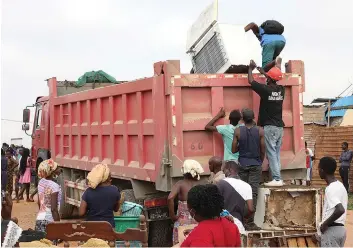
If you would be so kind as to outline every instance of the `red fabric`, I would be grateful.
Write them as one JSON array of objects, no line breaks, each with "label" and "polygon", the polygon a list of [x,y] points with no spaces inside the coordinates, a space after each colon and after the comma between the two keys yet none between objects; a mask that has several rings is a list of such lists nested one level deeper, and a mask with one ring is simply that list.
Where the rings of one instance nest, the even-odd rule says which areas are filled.
[{"label": "red fabric", "polygon": [[306,168],[310,168],[310,156],[308,155],[306,155]]},{"label": "red fabric", "polygon": [[186,239],[181,245],[181,247],[241,247],[241,242],[239,230],[235,224],[224,218],[220,218],[212,220],[206,220],[199,223],[189,235]]},{"label": "red fabric", "polygon": [[283,76],[281,70],[279,68],[275,67],[271,68],[267,73],[267,77],[268,76],[274,80],[278,81],[282,79]]}]

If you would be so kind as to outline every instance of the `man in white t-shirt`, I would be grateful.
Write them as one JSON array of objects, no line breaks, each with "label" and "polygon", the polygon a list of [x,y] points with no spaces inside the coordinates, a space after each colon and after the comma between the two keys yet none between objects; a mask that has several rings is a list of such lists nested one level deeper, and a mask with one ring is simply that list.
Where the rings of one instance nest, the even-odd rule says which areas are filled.
[{"label": "man in white t-shirt", "polygon": [[[226,177],[225,179],[221,180],[217,183],[217,186],[224,198],[224,207],[233,217],[237,219],[235,222],[237,225],[240,231],[245,230],[243,225],[245,217],[249,217],[254,211],[252,196],[252,190],[251,186],[247,183],[241,180],[238,174],[238,170],[239,166],[238,162],[232,160],[230,161],[226,161],[222,169]],[[246,212],[247,216],[244,216]]]},{"label": "man in white t-shirt", "polygon": [[324,157],[320,159],[319,166],[319,172],[321,179],[325,180],[328,186],[326,187],[325,192],[323,212],[323,216],[322,221],[320,226],[319,235],[321,232],[320,243],[320,247],[343,247],[346,239],[346,230],[344,225],[346,220],[346,214],[347,210],[348,198],[347,192],[344,186],[341,182],[336,179],[334,175],[337,167],[336,161],[331,157]]}]

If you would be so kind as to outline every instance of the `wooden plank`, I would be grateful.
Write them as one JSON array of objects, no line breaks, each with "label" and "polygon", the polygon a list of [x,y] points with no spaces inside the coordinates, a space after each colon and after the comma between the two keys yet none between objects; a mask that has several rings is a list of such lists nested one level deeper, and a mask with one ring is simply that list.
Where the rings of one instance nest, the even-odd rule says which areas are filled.
[{"label": "wooden plank", "polygon": [[288,238],[287,241],[288,247],[298,247],[297,240],[296,238]]},{"label": "wooden plank", "polygon": [[298,247],[307,247],[306,242],[304,237],[300,237],[298,238],[297,239],[297,243]]},{"label": "wooden plank", "polygon": [[307,247],[319,247],[313,242],[311,237],[306,237]]}]

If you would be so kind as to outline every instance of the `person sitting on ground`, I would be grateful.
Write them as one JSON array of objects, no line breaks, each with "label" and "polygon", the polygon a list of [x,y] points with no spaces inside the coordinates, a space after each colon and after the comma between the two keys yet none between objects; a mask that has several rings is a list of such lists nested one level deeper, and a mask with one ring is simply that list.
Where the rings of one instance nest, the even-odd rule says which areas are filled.
[{"label": "person sitting on ground", "polygon": [[[168,197],[168,201],[169,215],[171,219],[174,223],[173,236],[173,243],[174,245],[178,243],[178,227],[181,226],[196,224],[195,220],[192,217],[187,207],[187,199],[189,190],[195,185],[199,184],[200,176],[204,171],[200,163],[194,160],[185,160],[182,167],[182,173],[184,178],[176,183],[172,188],[170,193]],[[174,205],[175,199],[179,199],[178,200],[177,214],[175,214],[175,209]]]},{"label": "person sitting on ground", "polygon": [[224,208],[236,219],[235,221],[240,231],[244,230],[244,218],[250,216],[254,211],[252,196],[252,189],[250,185],[240,179],[238,174],[239,170],[239,166],[238,162],[234,161],[226,161],[223,167],[223,171],[226,177],[224,180],[219,181],[217,185],[224,199]]},{"label": "person sitting on ground", "polygon": [[[264,160],[265,154],[265,149],[264,132],[261,127],[257,127],[254,123],[254,112],[250,109],[243,109],[242,114],[245,125],[235,130],[232,148],[232,152],[239,152],[239,175],[242,180],[250,185],[252,189],[252,195],[254,211],[256,211],[256,207],[258,191],[259,186],[261,181],[262,171],[262,164]],[[245,225],[246,230],[258,230],[261,229],[255,225],[254,220],[254,213],[247,219],[247,223]]]},{"label": "person sitting on ground", "polygon": [[113,228],[115,228],[114,213],[119,210],[120,202],[121,195],[119,189],[115,186],[110,184],[112,180],[109,167],[105,164],[97,164],[89,173],[87,177],[88,187],[82,196],[81,204],[79,210],[79,214],[81,217],[86,215],[86,221],[105,221],[110,223]]},{"label": "person sitting on ground", "polygon": [[11,196],[13,192],[13,178],[15,174],[15,171],[18,166],[18,163],[16,159],[14,159],[10,150],[7,150],[6,152],[6,156],[8,160],[7,173],[7,181],[6,190],[9,194]]},{"label": "person sitting on ground", "polygon": [[232,160],[236,160],[237,162],[239,154],[237,153],[232,153],[231,148],[232,150],[232,144],[234,132],[235,129],[240,126],[239,122],[241,119],[241,114],[239,110],[234,110],[230,113],[229,118],[230,124],[223,125],[219,125],[215,126],[215,123],[220,119],[226,116],[224,109],[225,108],[221,108],[217,115],[205,126],[205,130],[207,131],[220,133],[222,136],[223,141],[224,145],[224,153],[223,160],[225,161]]},{"label": "person sitting on ground", "polygon": [[[269,167],[272,177],[272,181],[264,184],[265,186],[274,187],[279,187],[284,185],[281,176],[281,166],[280,151],[282,143],[284,122],[282,117],[283,103],[285,95],[285,87],[276,83],[282,79],[282,73],[278,68],[274,67],[267,73],[262,72],[267,79],[267,85],[259,83],[255,81],[252,72],[256,67],[256,63],[251,59],[249,66],[248,77],[248,81],[252,89],[261,97],[260,104],[258,125],[264,128],[266,154],[269,162]],[[257,68],[261,71],[261,68]]]},{"label": "person sitting on ground", "polygon": [[214,184],[216,184],[221,180],[225,178],[225,176],[222,170],[223,161],[222,160],[220,157],[214,156],[209,159],[209,169],[211,173],[209,180],[209,183]]},{"label": "person sitting on ground", "polygon": [[39,211],[37,215],[35,227],[36,231],[46,232],[46,228],[49,223],[56,221],[60,221],[60,216],[58,211],[62,194],[61,188],[55,181],[61,172],[60,167],[59,169],[58,164],[51,159],[43,161],[39,164],[38,169],[38,175],[40,179],[38,186],[38,203]]},{"label": "person sitting on ground", "polygon": [[342,145],[342,150],[343,150],[339,159],[339,161],[341,164],[339,171],[342,181],[347,191],[347,194],[349,191],[349,172],[351,164],[353,157],[353,151],[349,150],[348,148],[348,144],[347,142],[343,142]]},{"label": "person sitting on ground", "polygon": [[343,247],[346,239],[346,230],[344,226],[345,225],[347,210],[348,199],[348,195],[346,190],[343,184],[335,178],[335,172],[337,167],[336,160],[331,157],[324,157],[320,159],[319,166],[319,172],[320,178],[325,180],[328,185],[325,190],[323,211],[322,221],[320,227],[321,236],[320,239],[320,247]]},{"label": "person sitting on ground", "polygon": [[273,20],[270,20],[265,22],[259,27],[253,22],[249,24],[244,28],[246,33],[251,29],[257,38],[258,38],[263,49],[262,52],[262,67],[266,73],[277,64],[281,62],[279,61],[276,62],[276,59],[280,54],[285,46],[286,42],[285,38],[282,34],[284,30],[283,25],[278,22]]},{"label": "person sitting on ground", "polygon": [[190,233],[181,245],[181,247],[241,247],[241,243],[240,234],[237,226],[225,218],[219,217],[224,208],[224,199],[222,195],[219,191],[216,185],[208,184],[206,185],[197,185],[191,188],[187,197],[187,204],[189,212],[198,224]]},{"label": "person sitting on ground", "polygon": [[314,155],[311,149],[307,147],[307,143],[305,140],[305,144],[306,160],[307,175],[306,180],[306,185],[309,186],[311,185],[312,169],[312,164],[314,159]]},{"label": "person sitting on ground", "polygon": [[34,202],[34,201],[30,199],[30,193],[31,173],[31,163],[30,152],[28,148],[24,148],[23,151],[23,153],[20,162],[20,167],[19,172],[20,170],[20,176],[19,183],[23,184],[22,185],[22,188],[19,194],[20,196],[24,194],[25,190],[26,192],[27,197],[26,201],[29,202]]}]

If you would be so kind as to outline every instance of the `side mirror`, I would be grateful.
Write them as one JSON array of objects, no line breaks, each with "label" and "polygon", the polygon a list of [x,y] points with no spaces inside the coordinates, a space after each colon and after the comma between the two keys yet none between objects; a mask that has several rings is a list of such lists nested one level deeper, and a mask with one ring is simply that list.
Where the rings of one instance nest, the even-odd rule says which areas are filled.
[{"label": "side mirror", "polygon": [[29,123],[30,121],[30,110],[28,109],[24,109],[23,112],[23,122],[25,123]]},{"label": "side mirror", "polygon": [[23,124],[22,127],[23,132],[24,131],[28,131],[30,129],[29,124]]}]

